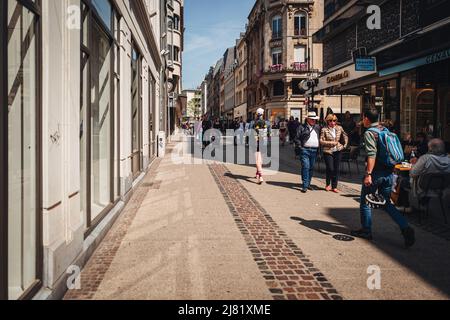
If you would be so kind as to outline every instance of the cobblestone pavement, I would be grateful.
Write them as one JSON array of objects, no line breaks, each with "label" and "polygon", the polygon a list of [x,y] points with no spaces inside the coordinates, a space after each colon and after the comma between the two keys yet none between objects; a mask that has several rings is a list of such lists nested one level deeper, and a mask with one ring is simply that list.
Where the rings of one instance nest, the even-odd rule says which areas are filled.
[{"label": "cobblestone pavement", "polygon": [[252,253],[261,273],[265,279],[267,285],[275,300],[341,300],[342,298],[325,277],[303,253],[293,241],[287,237],[286,233],[282,231],[272,218],[246,190],[230,173],[224,165],[216,164],[209,167],[228,205],[237,225],[243,236],[249,249]]}]

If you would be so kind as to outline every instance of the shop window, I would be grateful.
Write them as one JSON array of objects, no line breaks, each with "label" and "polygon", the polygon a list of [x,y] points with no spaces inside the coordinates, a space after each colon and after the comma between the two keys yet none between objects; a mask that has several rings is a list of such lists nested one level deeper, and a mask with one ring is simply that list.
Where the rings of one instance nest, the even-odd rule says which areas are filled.
[{"label": "shop window", "polygon": [[[41,261],[36,260],[42,248],[39,231],[41,208],[39,193],[39,161],[40,157],[38,124],[40,103],[38,93],[40,85],[38,54],[39,43],[38,24],[38,14],[29,10],[15,0],[10,0],[2,2],[1,9],[6,15],[1,17],[7,19],[8,30],[0,30],[4,35],[8,34],[8,40],[0,44],[6,46],[8,63],[4,75],[2,67],[2,76],[6,75],[6,79],[2,79],[1,84],[6,92],[7,106],[4,111],[7,124],[2,133],[7,135],[8,149],[5,153],[1,162],[6,161],[8,166],[7,178],[8,207],[1,210],[0,214],[7,215],[8,223],[0,226],[7,229],[7,243],[0,243],[6,246],[5,256],[1,256],[2,261],[1,278],[6,271],[8,284],[0,288],[2,296],[14,300],[22,297],[24,293],[34,285],[40,276],[40,270]],[[4,261],[6,270],[2,266]]]},{"label": "shop window", "polygon": [[93,30],[92,35],[93,39],[91,49],[91,92],[94,96],[91,99],[91,117],[90,121],[91,129],[91,157],[90,161],[91,171],[91,221],[94,221],[106,208],[111,202],[111,187],[112,183],[111,172],[111,165],[112,154],[111,141],[112,137],[111,114],[111,55],[112,53],[110,40],[101,30],[97,23],[92,23]]},{"label": "shop window", "polygon": [[112,25],[112,8],[111,4],[109,0],[92,0],[92,4],[93,6],[96,10],[100,18],[106,27],[110,30]]},{"label": "shop window", "polygon": [[132,112],[132,170],[134,178],[138,176],[141,170],[141,141],[140,137],[141,133],[141,88],[141,57],[138,51],[134,47],[132,50],[131,69],[132,69],[131,86],[131,94],[132,102],[131,100]]}]

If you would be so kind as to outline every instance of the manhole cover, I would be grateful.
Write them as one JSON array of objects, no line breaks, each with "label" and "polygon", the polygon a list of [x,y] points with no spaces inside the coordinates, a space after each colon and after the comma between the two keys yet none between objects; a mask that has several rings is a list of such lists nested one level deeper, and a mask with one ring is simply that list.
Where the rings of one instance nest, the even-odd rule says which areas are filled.
[{"label": "manhole cover", "polygon": [[348,242],[353,241],[356,239],[352,237],[347,235],[336,235],[332,237],[334,238],[334,239],[339,241]]}]

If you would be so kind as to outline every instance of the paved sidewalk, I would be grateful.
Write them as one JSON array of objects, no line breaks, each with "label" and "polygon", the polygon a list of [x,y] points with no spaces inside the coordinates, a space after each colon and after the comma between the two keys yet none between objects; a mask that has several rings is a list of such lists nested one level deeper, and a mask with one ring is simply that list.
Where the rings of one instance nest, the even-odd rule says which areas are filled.
[{"label": "paved sidewalk", "polygon": [[[404,249],[401,235],[388,217],[382,213],[375,213],[375,242],[368,242],[346,236],[349,229],[358,227],[358,204],[351,192],[337,195],[318,190],[304,195],[299,192],[299,179],[295,163],[290,164],[289,171],[285,166],[277,175],[267,178],[267,183],[261,186],[255,183],[253,167],[228,164],[174,165],[169,151],[167,156],[156,163],[137,190],[114,226],[82,272],[82,289],[68,292],[65,299],[201,299],[259,300],[288,299],[312,300],[323,299],[448,299],[450,295],[450,258],[449,241],[417,229],[418,245],[409,250]],[[368,290],[367,283],[369,266],[378,266],[381,270],[381,290]],[[322,179],[314,179],[314,185],[319,189],[324,186]]]},{"label": "paved sidewalk", "polygon": [[236,300],[259,299],[263,300],[273,299],[262,276],[235,223],[234,219],[207,166],[189,166],[172,164],[169,153],[146,177],[121,216],[82,272],[82,289],[70,291],[64,299],[142,299],[159,300],[180,299],[184,300],[197,299],[225,299]]},{"label": "paved sidewalk", "polygon": [[[296,165],[296,170],[286,170],[286,165],[281,159],[283,171],[273,176],[268,176],[264,185],[260,186],[251,178],[255,170],[249,166],[227,165],[231,177],[240,180],[245,189],[264,207],[274,220],[303,251],[306,255],[329,280],[345,299],[450,299],[450,242],[416,227],[417,245],[409,250],[404,248],[403,239],[398,228],[384,212],[378,211],[374,212],[374,242],[349,237],[349,231],[360,227],[359,220],[359,204],[356,200],[359,195],[355,191],[356,184],[346,184],[341,195],[324,192],[325,183],[323,179],[313,179],[313,185],[317,190],[303,195],[300,191],[300,176],[291,172],[300,172],[300,163],[290,165]],[[381,290],[369,290],[367,284],[369,266],[379,267],[381,271]]]}]

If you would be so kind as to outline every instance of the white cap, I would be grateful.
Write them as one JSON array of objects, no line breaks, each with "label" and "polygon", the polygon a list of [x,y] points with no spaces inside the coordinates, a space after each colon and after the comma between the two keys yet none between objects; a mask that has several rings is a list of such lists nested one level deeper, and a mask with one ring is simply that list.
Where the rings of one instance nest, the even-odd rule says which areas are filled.
[{"label": "white cap", "polygon": [[265,112],[264,109],[260,108],[257,110],[257,114],[260,115],[264,115]]}]

